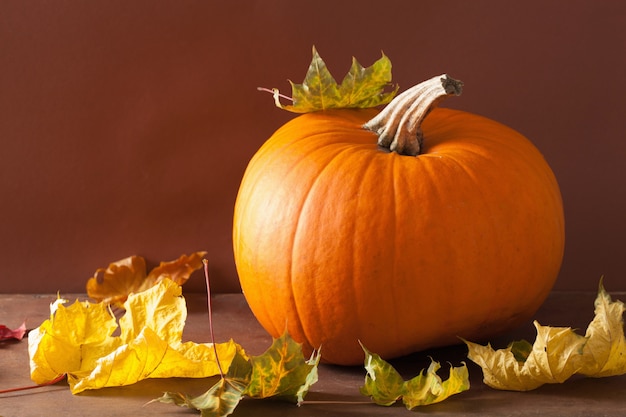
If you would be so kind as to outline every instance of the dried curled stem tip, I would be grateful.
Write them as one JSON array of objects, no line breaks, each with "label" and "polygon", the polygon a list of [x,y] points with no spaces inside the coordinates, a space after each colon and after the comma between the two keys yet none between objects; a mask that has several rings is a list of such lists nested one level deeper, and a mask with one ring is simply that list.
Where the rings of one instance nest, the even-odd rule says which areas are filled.
[{"label": "dried curled stem tip", "polygon": [[419,154],[422,148],[423,138],[421,123],[428,114],[440,101],[448,96],[461,94],[463,83],[444,74],[432,78],[417,85],[400,94],[384,109],[376,116],[364,125],[365,129],[375,132],[378,136],[378,145],[400,154],[414,156]]}]

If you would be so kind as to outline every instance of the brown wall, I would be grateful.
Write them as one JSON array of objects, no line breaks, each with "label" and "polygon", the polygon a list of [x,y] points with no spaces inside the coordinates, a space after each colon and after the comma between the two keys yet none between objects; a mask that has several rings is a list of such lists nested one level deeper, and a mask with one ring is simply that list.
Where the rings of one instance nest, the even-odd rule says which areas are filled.
[{"label": "brown wall", "polygon": [[[394,77],[403,89],[443,71],[466,82],[463,97],[448,100],[445,105],[485,115],[519,130],[534,142],[552,166],[561,185],[566,210],[567,238],[565,261],[556,287],[560,289],[594,289],[603,274],[608,290],[626,290],[626,176],[624,172],[626,152],[626,1],[609,1],[344,1],[295,2],[290,0],[224,1],[8,1],[0,4],[0,292],[82,291],[86,280],[96,268],[131,254],[145,255],[150,265],[202,248],[209,252],[215,291],[239,291],[231,250],[232,207],[245,164],[265,139],[291,116],[275,108],[269,95],[255,91],[257,86],[289,88],[286,80],[302,81],[314,44],[338,78],[344,75],[353,55],[368,66],[384,52],[394,62]],[[201,278],[188,282],[188,290],[203,290]]]}]

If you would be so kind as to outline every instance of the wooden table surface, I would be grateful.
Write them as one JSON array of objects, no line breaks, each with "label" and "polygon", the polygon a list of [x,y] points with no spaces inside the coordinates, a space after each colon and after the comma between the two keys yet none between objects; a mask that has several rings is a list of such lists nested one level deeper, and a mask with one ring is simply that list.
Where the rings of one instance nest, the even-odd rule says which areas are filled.
[{"label": "wooden table surface", "polygon": [[[452,397],[444,402],[409,411],[400,403],[390,407],[377,406],[358,393],[366,375],[363,367],[343,367],[320,365],[318,382],[312,388],[301,407],[277,401],[244,399],[235,410],[234,416],[274,416],[283,414],[297,416],[410,416],[413,412],[436,416],[562,416],[567,417],[626,416],[626,376],[597,379],[574,377],[562,384],[546,385],[536,390],[524,393],[493,390],[482,383],[482,370],[466,358],[467,349],[460,345],[418,353],[392,362],[406,379],[414,376],[429,363],[431,356],[445,368],[447,361],[457,366],[464,360],[468,363],[471,382],[470,390]],[[65,381],[43,388],[0,395],[0,417],[68,416],[187,416],[200,414],[169,404],[147,403],[167,391],[178,391],[196,395],[206,391],[216,380],[212,379],[180,379],[146,380],[130,386],[89,391],[72,396]],[[271,340],[254,318],[241,294],[218,294],[213,297],[214,323],[217,342],[232,338],[253,355],[258,355],[270,346]],[[593,316],[594,292],[560,292],[552,293],[535,318],[545,325],[575,327],[582,333]],[[29,328],[36,327],[49,316],[49,304],[57,295],[20,295],[0,294],[0,324],[17,327],[25,318]],[[0,389],[30,385],[27,339],[20,342],[0,342]],[[205,295],[200,294],[185,294],[189,311],[183,339],[198,342],[209,342]],[[535,341],[534,327],[530,323],[492,341],[493,347],[504,347],[508,342],[522,338]],[[626,293],[612,293],[613,298],[626,300]],[[62,295],[71,300],[86,297],[79,295]]]}]

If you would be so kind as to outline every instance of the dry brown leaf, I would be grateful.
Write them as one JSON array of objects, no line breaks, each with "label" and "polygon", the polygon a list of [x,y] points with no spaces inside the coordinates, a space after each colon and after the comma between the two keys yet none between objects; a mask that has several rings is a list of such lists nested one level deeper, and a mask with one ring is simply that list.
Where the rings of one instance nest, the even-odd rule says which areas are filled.
[{"label": "dry brown leaf", "polygon": [[146,264],[144,258],[134,255],[112,263],[106,268],[99,268],[87,282],[86,289],[88,296],[96,301],[121,307],[130,294],[145,291],[167,278],[182,286],[193,272],[201,268],[203,264],[202,260],[207,253],[201,251],[187,255],[183,255],[174,261],[162,262],[147,275]]}]

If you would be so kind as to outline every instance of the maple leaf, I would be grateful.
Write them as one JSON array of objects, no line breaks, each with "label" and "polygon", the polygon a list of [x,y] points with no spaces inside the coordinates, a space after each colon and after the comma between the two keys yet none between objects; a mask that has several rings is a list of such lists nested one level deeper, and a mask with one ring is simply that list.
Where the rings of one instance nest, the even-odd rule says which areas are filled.
[{"label": "maple leaf", "polygon": [[604,288],[601,280],[599,286],[598,294],[595,301],[595,317],[589,325],[585,335],[588,340],[584,348],[583,353],[585,360],[584,366],[579,373],[593,377],[602,377],[626,374],[626,339],[624,335],[624,327],[623,314],[625,310],[624,303],[620,301],[613,301]]},{"label": "maple leaf", "polygon": [[98,268],[92,277],[87,281],[86,290],[89,297],[97,301],[122,307],[129,294],[145,291],[165,279],[169,279],[182,286],[188,279],[192,273],[202,267],[202,260],[206,252],[196,252],[189,255],[183,255],[174,261],[162,262],[148,274],[144,258],[134,255],[112,263],[106,268]]},{"label": "maple leaf", "polygon": [[422,370],[418,376],[405,381],[393,366],[382,359],[376,354],[370,352],[362,345],[365,355],[365,368],[367,372],[364,385],[360,390],[363,395],[371,397],[374,402],[379,405],[390,406],[401,398],[407,409],[411,410],[417,407],[441,402],[451,396],[468,390],[470,386],[468,370],[465,364],[459,367],[451,367],[448,379],[444,381],[436,374],[441,365],[431,359],[431,363],[427,370]]},{"label": "maple leaf", "polygon": [[128,385],[147,378],[191,377],[200,378],[220,374],[215,353],[216,349],[223,364],[229,364],[240,347],[232,341],[215,345],[209,344],[182,343],[181,338],[187,311],[181,287],[169,279],[164,279],[148,290],[130,295],[124,305],[126,312],[119,320],[120,336],[113,336],[119,325],[107,304],[76,301],[67,308],[60,299],[51,305],[51,317],[29,334],[29,348],[31,379],[38,384],[46,383],[66,373],[71,390],[74,394],[90,389]]},{"label": "maple leaf", "polygon": [[277,397],[294,403],[301,404],[310,386],[317,381],[317,368],[320,358],[320,351],[315,351],[308,361],[304,358],[300,344],[295,342],[286,332],[280,338],[274,339],[270,348],[260,356],[251,357],[252,371],[251,379],[246,390],[246,394],[254,398],[262,398]]},{"label": "maple leaf", "polygon": [[24,322],[18,328],[12,329],[4,325],[0,325],[0,341],[13,340],[22,340],[26,332],[26,326]]},{"label": "maple leaf", "polygon": [[292,105],[283,105],[280,100],[282,96],[278,89],[273,89],[275,104],[282,109],[297,113],[306,113],[334,108],[369,108],[389,103],[397,92],[399,87],[395,85],[391,91],[385,91],[391,84],[391,61],[384,55],[371,66],[365,69],[354,57],[350,69],[339,86],[315,48],[313,46],[313,56],[304,80],[300,85],[290,81],[292,89]]},{"label": "maple leaf", "polygon": [[152,401],[168,403],[200,411],[203,417],[224,417],[231,414],[244,396],[260,399],[265,398],[275,398],[301,404],[310,387],[317,381],[317,369],[320,358],[319,351],[313,353],[309,360],[305,360],[300,344],[297,343],[285,332],[280,338],[274,339],[272,345],[261,355],[248,357],[237,354],[230,363],[227,373],[205,393],[194,398],[181,393],[167,392],[161,397]]},{"label": "maple leaf", "polygon": [[230,415],[235,409],[244,395],[246,388],[249,383],[252,370],[252,366],[248,359],[242,351],[238,349],[230,364],[228,371],[220,380],[202,395],[195,397],[191,397],[185,394],[173,392],[165,392],[162,397],[156,399],[150,402],[172,403],[178,406],[200,411],[203,417],[213,416],[218,417]]},{"label": "maple leaf", "polygon": [[535,389],[547,383],[562,383],[575,374],[597,377],[621,375],[626,373],[626,340],[624,336],[623,321],[624,304],[620,301],[613,302],[600,281],[598,293],[595,303],[595,317],[589,325],[584,336],[578,334],[568,327],[555,327],[543,326],[534,321],[538,336],[533,344],[523,341],[513,343],[504,349],[494,350],[490,345],[484,346],[466,341],[469,351],[468,357],[482,368],[485,383],[493,388],[505,390],[526,391]]},{"label": "maple leaf", "polygon": [[535,343],[529,349],[519,350],[518,346],[528,346],[527,342],[521,341],[510,344],[507,348],[494,351],[490,345],[482,346],[471,342],[465,341],[469,349],[468,358],[483,368],[484,382],[491,387],[506,390],[525,391],[532,390],[546,383],[559,383],[565,381],[581,368],[583,359],[581,355],[584,346],[587,341],[584,337],[576,334],[571,328],[542,326],[535,321],[537,336]]}]

